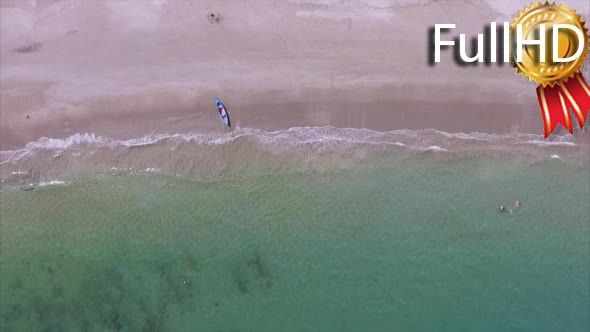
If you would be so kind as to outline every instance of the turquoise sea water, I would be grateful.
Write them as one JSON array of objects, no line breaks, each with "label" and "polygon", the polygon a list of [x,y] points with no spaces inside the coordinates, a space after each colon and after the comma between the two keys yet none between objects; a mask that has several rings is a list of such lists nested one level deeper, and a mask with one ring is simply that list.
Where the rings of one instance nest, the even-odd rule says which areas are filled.
[{"label": "turquoise sea water", "polygon": [[[285,168],[257,173],[233,173],[222,177],[203,179],[151,173],[79,176],[62,185],[23,190],[17,186],[3,185],[1,194],[0,271],[0,325],[2,331],[462,331],[586,331],[590,330],[590,164],[553,159],[531,162],[517,157],[497,158],[462,156],[440,159],[429,154],[365,161],[346,168],[316,172]],[[511,205],[518,198],[523,207],[511,216],[497,212],[498,204]]]}]

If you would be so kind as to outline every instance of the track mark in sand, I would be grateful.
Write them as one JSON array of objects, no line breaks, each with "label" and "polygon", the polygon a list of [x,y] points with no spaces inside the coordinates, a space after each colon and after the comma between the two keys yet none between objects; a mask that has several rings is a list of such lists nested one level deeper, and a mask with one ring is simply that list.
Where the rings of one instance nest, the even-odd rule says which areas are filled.
[{"label": "track mark in sand", "polygon": [[17,53],[31,53],[39,51],[41,49],[43,45],[41,43],[37,42],[33,42],[33,43],[23,46],[16,48],[13,51]]}]

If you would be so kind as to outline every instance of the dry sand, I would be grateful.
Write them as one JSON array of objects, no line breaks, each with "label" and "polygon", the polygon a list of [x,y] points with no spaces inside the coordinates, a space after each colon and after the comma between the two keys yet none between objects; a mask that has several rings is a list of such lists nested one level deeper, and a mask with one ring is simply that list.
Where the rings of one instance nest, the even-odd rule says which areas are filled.
[{"label": "dry sand", "polygon": [[[214,132],[228,130],[222,126],[213,106],[214,97],[219,96],[227,106],[234,126],[273,130],[299,126],[361,127],[379,130],[432,128],[452,132],[543,132],[533,84],[516,76],[510,65],[459,67],[452,61],[451,50],[444,51],[442,63],[430,67],[427,56],[427,30],[435,23],[457,23],[456,36],[460,31],[474,37],[490,21],[510,21],[513,12],[524,7],[526,1],[413,0],[397,1],[157,1],[45,1],[1,0],[0,70],[0,149],[13,149],[44,136],[62,138],[78,132],[90,132],[115,138],[130,138],[152,133]],[[585,1],[569,0],[585,20],[590,17],[590,5]],[[590,78],[588,62],[583,71]]]}]

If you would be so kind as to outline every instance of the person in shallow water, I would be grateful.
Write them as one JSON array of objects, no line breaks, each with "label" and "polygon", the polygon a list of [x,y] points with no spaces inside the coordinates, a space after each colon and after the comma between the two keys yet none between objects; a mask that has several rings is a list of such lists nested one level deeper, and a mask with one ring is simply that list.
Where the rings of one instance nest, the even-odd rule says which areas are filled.
[{"label": "person in shallow water", "polygon": [[512,215],[513,211],[512,209],[505,207],[507,206],[501,205],[500,205],[498,209],[500,212],[505,213],[510,213],[508,214]]},{"label": "person in shallow water", "polygon": [[520,208],[521,204],[520,200],[516,200],[514,203],[514,208],[512,209],[505,207],[507,206],[501,205],[498,208],[499,211],[504,213],[508,213],[512,215],[514,210],[515,211],[518,210]]}]

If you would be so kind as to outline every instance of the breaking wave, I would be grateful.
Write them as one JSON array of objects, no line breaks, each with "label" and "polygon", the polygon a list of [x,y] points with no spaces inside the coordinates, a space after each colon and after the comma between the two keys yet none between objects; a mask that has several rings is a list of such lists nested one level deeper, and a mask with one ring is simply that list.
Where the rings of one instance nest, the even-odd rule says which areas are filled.
[{"label": "breaking wave", "polygon": [[577,141],[573,135],[553,136],[547,141],[541,135],[525,134],[447,133],[432,129],[420,130],[398,130],[381,132],[365,129],[327,127],[298,127],[276,131],[266,131],[248,128],[238,128],[228,133],[201,133],[148,135],[137,139],[119,140],[91,134],[76,134],[64,139],[43,138],[27,144],[23,149],[0,152],[3,182],[26,178],[39,182],[89,172],[114,173],[124,171],[156,172],[189,175],[220,174],[229,170],[259,169],[261,165],[271,168],[293,166],[311,169],[346,165],[351,162],[364,161],[374,157],[413,155],[434,155],[438,158],[450,158],[474,154],[487,154],[496,157],[515,155],[541,159],[557,154],[562,158],[581,156],[587,158],[588,152],[580,146],[587,146],[588,140]]}]

